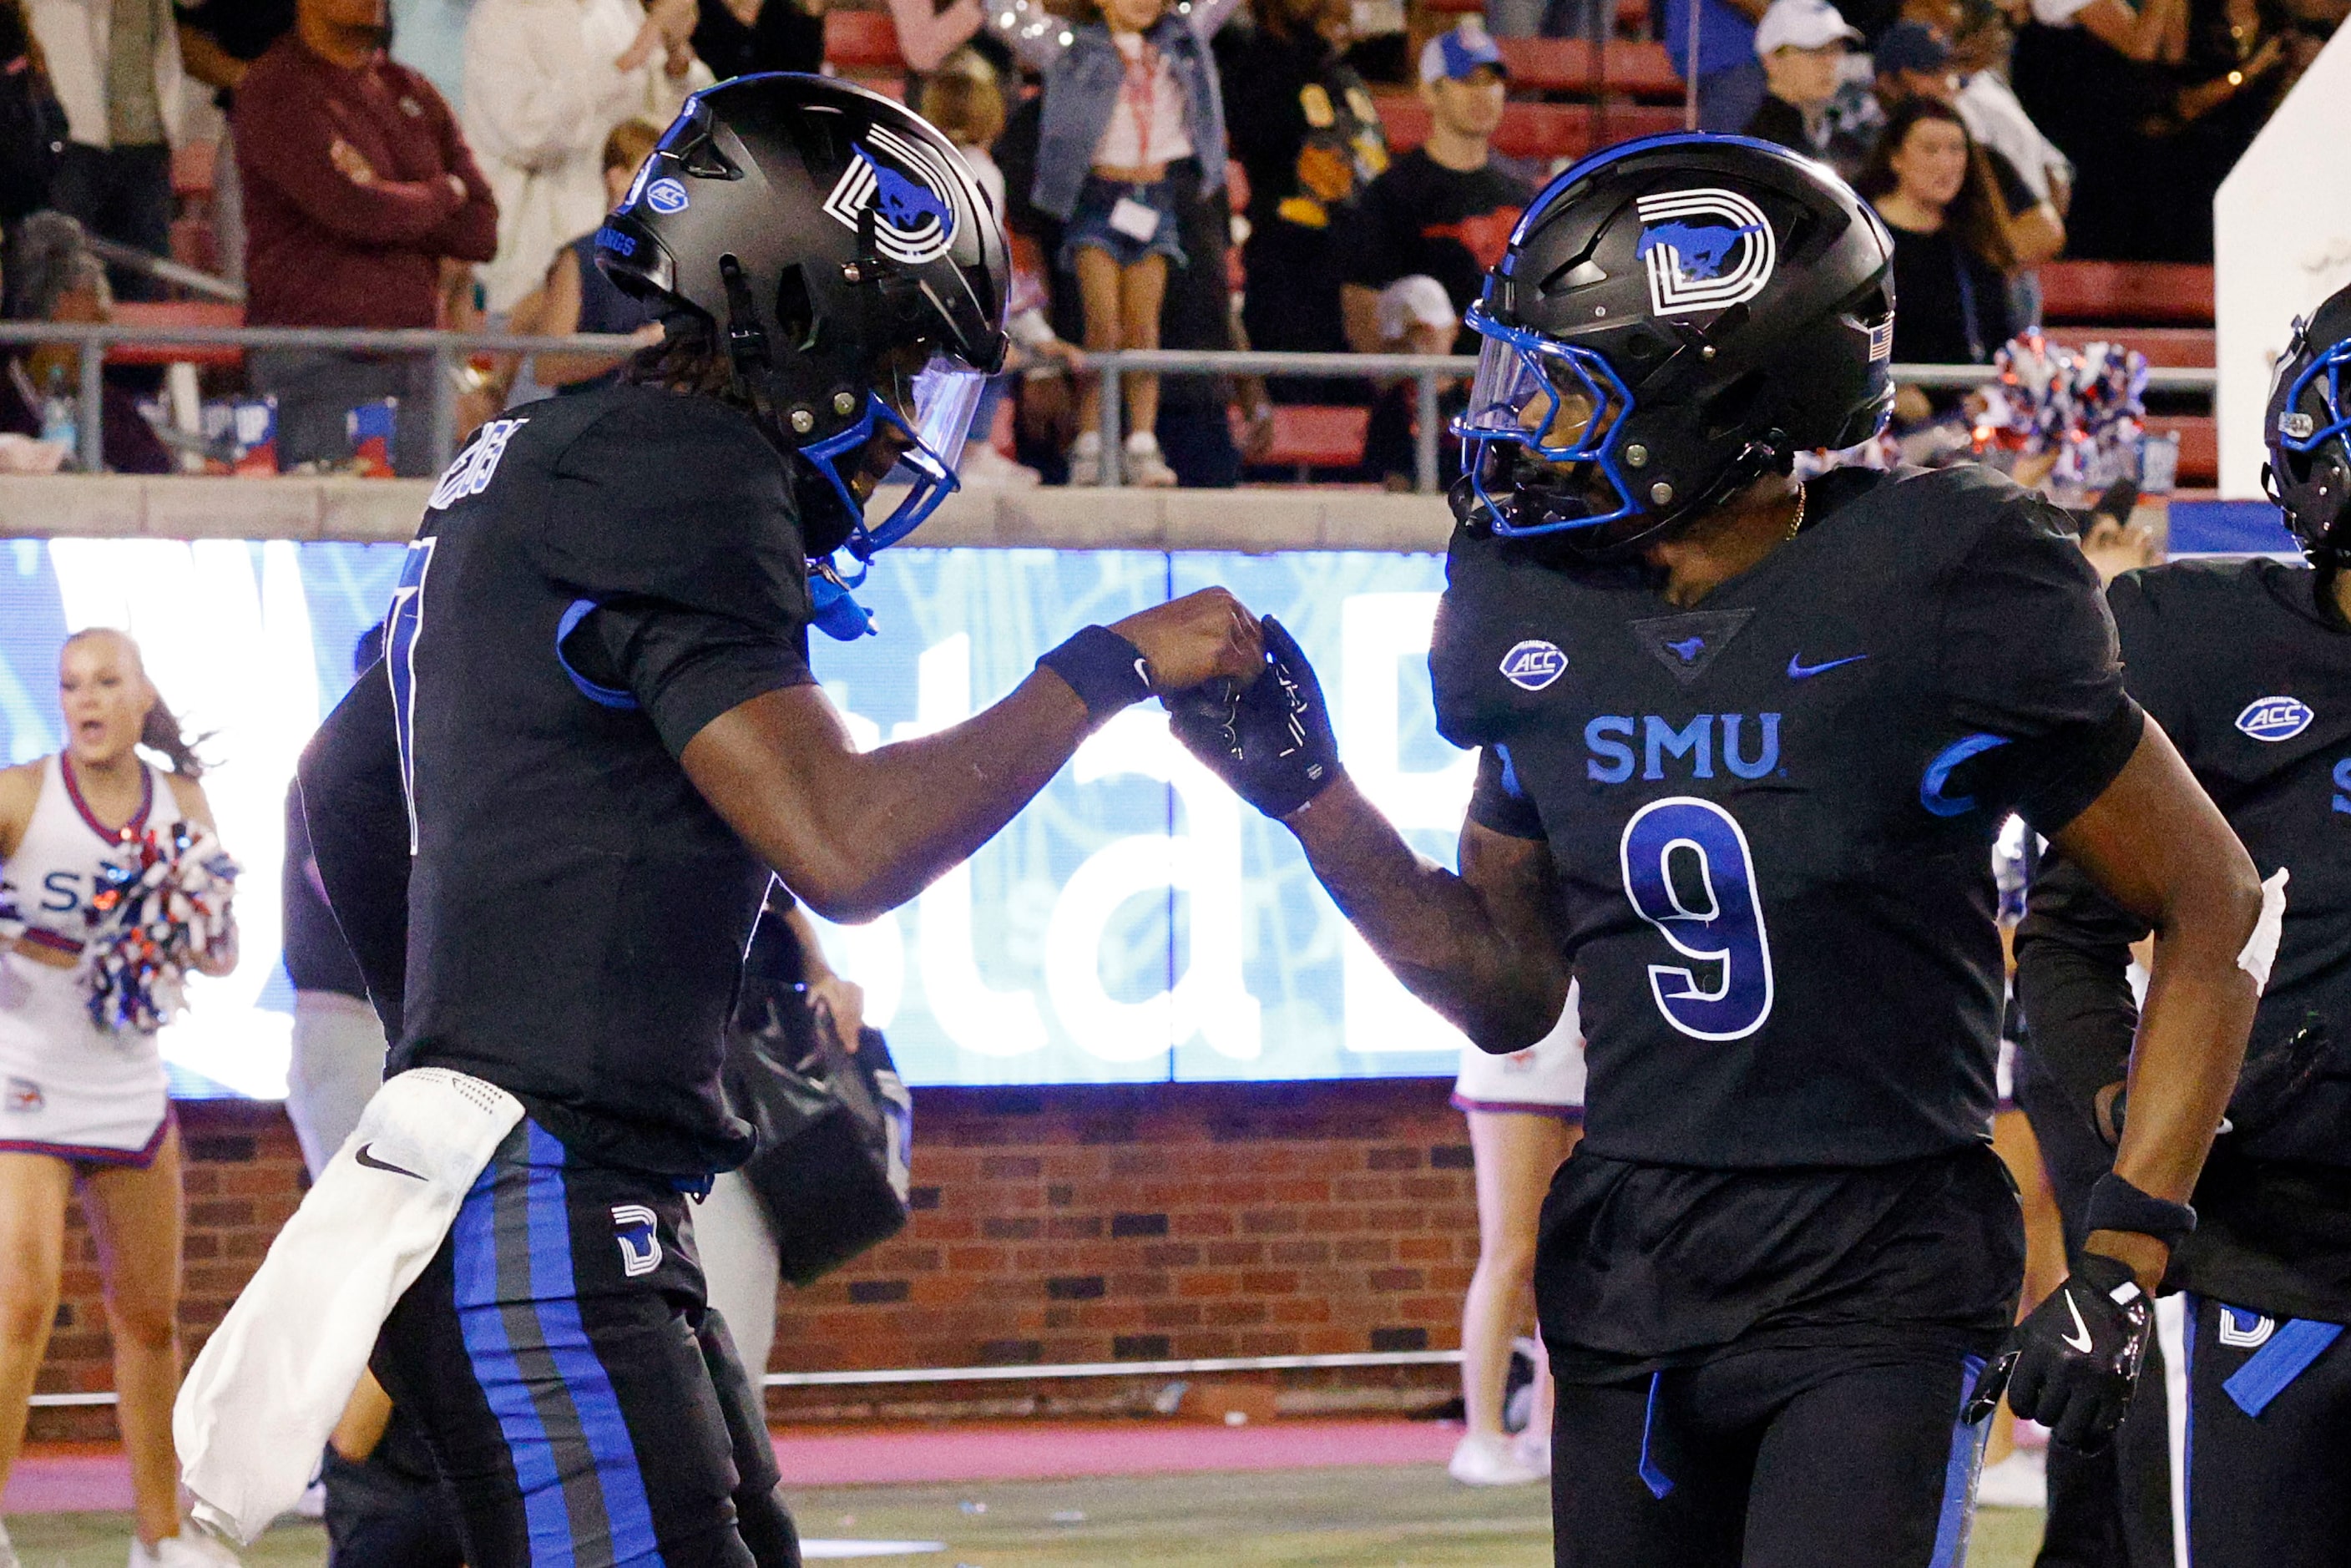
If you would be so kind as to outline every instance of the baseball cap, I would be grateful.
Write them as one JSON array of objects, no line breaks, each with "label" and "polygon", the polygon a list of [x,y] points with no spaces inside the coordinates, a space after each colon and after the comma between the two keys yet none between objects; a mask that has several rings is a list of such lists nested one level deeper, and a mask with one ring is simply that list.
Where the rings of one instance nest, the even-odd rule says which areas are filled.
[{"label": "baseball cap", "polygon": [[1753,47],[1758,57],[1767,57],[1779,48],[1817,49],[1839,41],[1859,43],[1864,36],[1845,21],[1839,11],[1826,0],[1775,0],[1757,24]]},{"label": "baseball cap", "polygon": [[1913,21],[1902,21],[1890,27],[1880,38],[1874,52],[1874,69],[1881,75],[1902,70],[1936,71],[1948,65],[1951,55],[1949,46],[1928,26]]},{"label": "baseball cap", "polygon": [[1472,17],[1427,41],[1419,57],[1419,79],[1427,84],[1442,78],[1463,79],[1480,68],[1490,68],[1502,77],[1509,76],[1498,47],[1486,29]]},{"label": "baseball cap", "polygon": [[1442,284],[1427,275],[1414,275],[1397,279],[1381,291],[1378,302],[1380,332],[1384,339],[1401,339],[1409,327],[1416,325],[1450,329],[1458,327],[1458,318]]}]

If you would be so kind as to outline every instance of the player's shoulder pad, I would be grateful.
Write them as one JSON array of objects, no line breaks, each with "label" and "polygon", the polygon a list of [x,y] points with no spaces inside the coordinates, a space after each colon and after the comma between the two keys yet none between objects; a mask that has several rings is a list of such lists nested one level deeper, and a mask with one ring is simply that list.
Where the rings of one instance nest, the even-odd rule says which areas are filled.
[{"label": "player's shoulder pad", "polygon": [[1438,602],[1429,653],[1437,728],[1451,743],[1468,748],[1506,738],[1556,695],[1552,686],[1570,678],[1574,653],[1567,629],[1578,623],[1573,602],[1580,593],[1572,575],[1540,560],[1527,549],[1463,525],[1456,528],[1448,549],[1446,588]]}]

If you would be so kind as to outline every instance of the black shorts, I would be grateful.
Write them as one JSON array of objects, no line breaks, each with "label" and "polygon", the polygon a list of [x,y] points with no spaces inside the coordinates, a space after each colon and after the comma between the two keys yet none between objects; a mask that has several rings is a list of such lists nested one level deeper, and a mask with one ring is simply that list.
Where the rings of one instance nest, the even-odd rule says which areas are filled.
[{"label": "black shorts", "polygon": [[2285,1322],[2191,1295],[2187,1298],[2187,1416],[2179,1463],[2184,1473],[2190,1563],[2197,1568],[2345,1568],[2351,1563],[2351,1328],[2313,1321]]},{"label": "black shorts", "polygon": [[1552,1477],[1555,1563],[1561,1568],[1956,1568],[1966,1561],[1974,1486],[1990,1423],[1964,1426],[1958,1416],[1982,1360],[1818,1347],[1724,1354],[1700,1365],[1656,1371],[1645,1384],[1556,1386]]},{"label": "black shorts", "polygon": [[473,1568],[781,1568],[799,1563],[798,1542],[775,1490],[778,1478],[758,1402],[716,1314],[707,1309],[684,1196],[666,1178],[580,1162],[536,1122],[526,1120],[504,1142],[463,1203],[449,1236],[385,1322],[372,1366],[397,1406],[414,1416],[459,1504],[466,1563]]}]

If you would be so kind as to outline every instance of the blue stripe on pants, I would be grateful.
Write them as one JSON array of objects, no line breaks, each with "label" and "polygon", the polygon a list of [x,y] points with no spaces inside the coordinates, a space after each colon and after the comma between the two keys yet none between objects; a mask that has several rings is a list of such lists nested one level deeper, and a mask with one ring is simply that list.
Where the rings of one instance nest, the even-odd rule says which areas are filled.
[{"label": "blue stripe on pants", "polygon": [[561,1144],[534,1123],[529,1125],[528,1227],[531,1286],[542,1342],[553,1361],[575,1408],[594,1464],[611,1531],[613,1556],[622,1568],[663,1568],[643,1474],[613,1386],[589,1338],[578,1304],[562,1166],[566,1156]]},{"label": "blue stripe on pants", "polygon": [[513,1352],[499,1305],[494,1184],[500,1169],[495,1161],[468,1194],[452,1228],[455,1307],[468,1359],[507,1447],[523,1498],[531,1563],[535,1568],[573,1568],[570,1521],[549,1438]]},{"label": "blue stripe on pants", "polygon": [[[1992,1418],[1970,1425],[1963,1417],[1954,1425],[1935,1546],[1928,1568],[1956,1568],[1966,1561],[1973,1518],[1974,1492],[1984,1445],[1988,1438]],[[1963,1407],[1985,1365],[1982,1357],[1964,1357],[1959,1397]]]}]

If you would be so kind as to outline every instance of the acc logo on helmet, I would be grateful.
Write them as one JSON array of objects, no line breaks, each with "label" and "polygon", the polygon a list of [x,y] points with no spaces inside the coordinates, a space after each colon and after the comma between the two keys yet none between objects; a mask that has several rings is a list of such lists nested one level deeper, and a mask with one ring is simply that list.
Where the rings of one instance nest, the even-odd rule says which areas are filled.
[{"label": "acc logo on helmet", "polygon": [[1635,256],[1645,263],[1654,314],[1662,317],[1722,309],[1754,298],[1768,285],[1776,266],[1776,241],[1763,212],[1748,197],[1726,189],[1708,188],[1646,196],[1636,203],[1636,214],[1644,225]]},{"label": "acc logo on helmet", "polygon": [[823,211],[853,231],[860,230],[870,209],[874,219],[875,246],[884,257],[907,265],[921,265],[946,256],[955,236],[956,216],[950,192],[956,187],[953,175],[937,152],[877,125],[869,131],[865,143],[852,143],[855,156],[823,203]]}]

